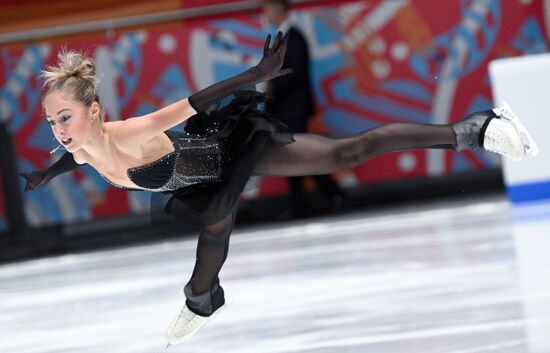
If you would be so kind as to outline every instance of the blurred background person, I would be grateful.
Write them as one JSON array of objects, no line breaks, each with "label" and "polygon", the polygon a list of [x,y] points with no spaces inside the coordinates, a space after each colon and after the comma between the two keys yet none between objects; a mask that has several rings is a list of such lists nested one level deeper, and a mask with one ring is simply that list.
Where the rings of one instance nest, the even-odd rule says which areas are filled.
[{"label": "blurred background person", "polygon": [[[268,81],[266,92],[273,99],[267,103],[267,110],[271,113],[276,114],[286,124],[290,127],[293,133],[303,133],[308,132],[308,122],[315,112],[314,99],[309,76],[309,59],[308,43],[299,29],[293,25],[291,17],[291,2],[287,0],[263,0],[263,13],[271,24],[284,34],[288,34],[288,46],[283,67],[292,69],[294,73]],[[291,209],[291,218],[299,218],[306,217],[310,214],[307,202],[307,194],[305,186],[305,177],[287,177],[289,185],[289,198]],[[331,209],[336,209],[341,206],[346,198],[345,194],[329,175],[317,175],[312,177],[317,187],[327,198]]]}]

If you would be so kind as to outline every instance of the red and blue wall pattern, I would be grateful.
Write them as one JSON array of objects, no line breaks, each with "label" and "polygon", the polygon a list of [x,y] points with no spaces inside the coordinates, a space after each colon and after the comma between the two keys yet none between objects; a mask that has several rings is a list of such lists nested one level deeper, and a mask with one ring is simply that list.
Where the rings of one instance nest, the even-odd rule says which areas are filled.
[{"label": "red and blue wall pattern", "polygon": [[[550,6],[541,0],[429,1],[379,1],[348,2],[336,5],[302,8],[294,12],[293,19],[309,40],[313,84],[318,111],[311,123],[311,130],[333,136],[343,136],[360,132],[386,122],[449,123],[460,119],[470,112],[493,107],[487,64],[495,58],[535,54],[548,51],[549,40]],[[94,57],[101,73],[100,94],[106,108],[108,120],[118,120],[145,114],[187,96],[192,92],[240,72],[259,62],[264,37],[275,30],[259,15],[236,14],[228,18],[190,20],[163,30],[144,30],[120,35],[113,38],[100,37],[67,42],[67,48],[85,50]],[[2,49],[0,60],[0,116],[10,120],[10,128],[15,140],[20,171],[47,167],[53,160],[50,150],[56,146],[52,133],[42,116],[40,83],[37,78],[44,65],[55,63],[60,46],[45,43],[25,46],[21,49]],[[45,187],[25,195],[27,217],[33,226],[92,219],[99,217],[148,212],[149,197],[147,193],[121,191],[110,186],[91,168],[83,167],[73,173],[60,176]],[[498,159],[481,151],[458,153],[442,150],[423,150],[389,154],[376,158],[353,170],[336,175],[341,185],[350,186],[415,177],[433,176],[498,166]],[[285,192],[285,180],[280,178],[263,178],[257,189],[247,193],[244,197],[263,197]],[[0,228],[3,221],[4,210],[0,207]]]}]

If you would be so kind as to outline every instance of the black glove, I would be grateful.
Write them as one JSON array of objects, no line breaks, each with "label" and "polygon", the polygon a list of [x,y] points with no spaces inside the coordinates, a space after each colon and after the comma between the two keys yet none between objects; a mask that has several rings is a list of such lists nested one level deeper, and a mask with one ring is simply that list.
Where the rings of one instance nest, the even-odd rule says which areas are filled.
[{"label": "black glove", "polygon": [[46,177],[47,172],[43,171],[33,171],[29,173],[22,172],[18,174],[26,179],[26,183],[24,191],[27,192],[35,189],[45,184],[49,181]]},{"label": "black glove", "polygon": [[254,84],[270,80],[274,78],[288,74],[292,72],[292,70],[287,68],[283,69],[282,68],[284,61],[288,44],[288,34],[283,37],[282,32],[279,31],[276,36],[273,46],[270,48],[271,35],[268,35],[264,44],[263,56],[259,63],[254,67],[249,70],[256,70],[256,76],[255,81],[249,84]]},{"label": "black glove", "polygon": [[257,65],[240,74],[206,88],[189,96],[188,100],[192,107],[198,112],[205,112],[212,104],[217,102],[238,90],[248,85],[252,85],[278,77],[292,72],[292,69],[281,69],[283,64],[287,47],[288,38],[287,34],[283,39],[282,32],[278,32],[272,47],[270,48],[271,35],[267,36],[264,46],[264,50],[263,57]]},{"label": "black glove", "polygon": [[23,172],[19,173],[19,175],[26,179],[25,192],[33,190],[42,186],[49,182],[53,178],[63,173],[76,169],[80,165],[75,162],[73,157],[71,153],[66,152],[61,158],[45,170],[36,170],[29,173]]}]

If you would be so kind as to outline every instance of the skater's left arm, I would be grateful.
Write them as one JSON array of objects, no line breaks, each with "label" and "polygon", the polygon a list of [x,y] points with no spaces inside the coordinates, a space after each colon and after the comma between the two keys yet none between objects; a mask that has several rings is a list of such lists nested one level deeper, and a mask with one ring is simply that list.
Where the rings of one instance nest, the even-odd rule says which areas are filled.
[{"label": "skater's left arm", "polygon": [[270,45],[271,41],[271,35],[267,36],[264,45],[263,55],[259,63],[255,66],[242,73],[215,84],[191,95],[188,100],[195,110],[199,112],[205,112],[211,105],[215,104],[227,96],[242,88],[289,74],[293,71],[288,68],[282,68],[288,44],[288,36],[283,36],[282,32],[278,32],[272,45]]},{"label": "skater's left arm", "polygon": [[282,69],[288,40],[279,31],[272,46],[270,48],[271,36],[267,36],[264,46],[264,54],[258,65],[240,74],[206,88],[193,94],[186,99],[181,100],[157,111],[138,118],[131,118],[123,121],[117,129],[117,142],[129,145],[141,144],[150,140],[161,133],[185,121],[199,112],[205,111],[208,107],[239,89],[251,84],[254,84],[290,73],[291,69]]}]

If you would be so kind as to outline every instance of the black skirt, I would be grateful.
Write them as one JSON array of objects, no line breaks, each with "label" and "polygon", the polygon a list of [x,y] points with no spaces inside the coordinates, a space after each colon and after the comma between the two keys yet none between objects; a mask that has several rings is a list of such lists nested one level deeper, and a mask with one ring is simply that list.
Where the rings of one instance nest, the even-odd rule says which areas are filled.
[{"label": "black skirt", "polygon": [[173,191],[153,193],[151,207],[153,222],[162,222],[167,220],[166,216],[171,219],[187,223],[202,224],[214,224],[221,220],[233,211],[237,206],[241,194],[253,173],[255,165],[270,147],[288,144],[294,141],[290,129],[275,117],[258,107],[267,100],[264,95],[255,91],[240,91],[228,99],[226,106],[214,108],[207,114],[198,114],[188,120],[184,129],[186,133],[217,139],[222,150],[223,160],[221,177],[217,181],[194,184]]}]

